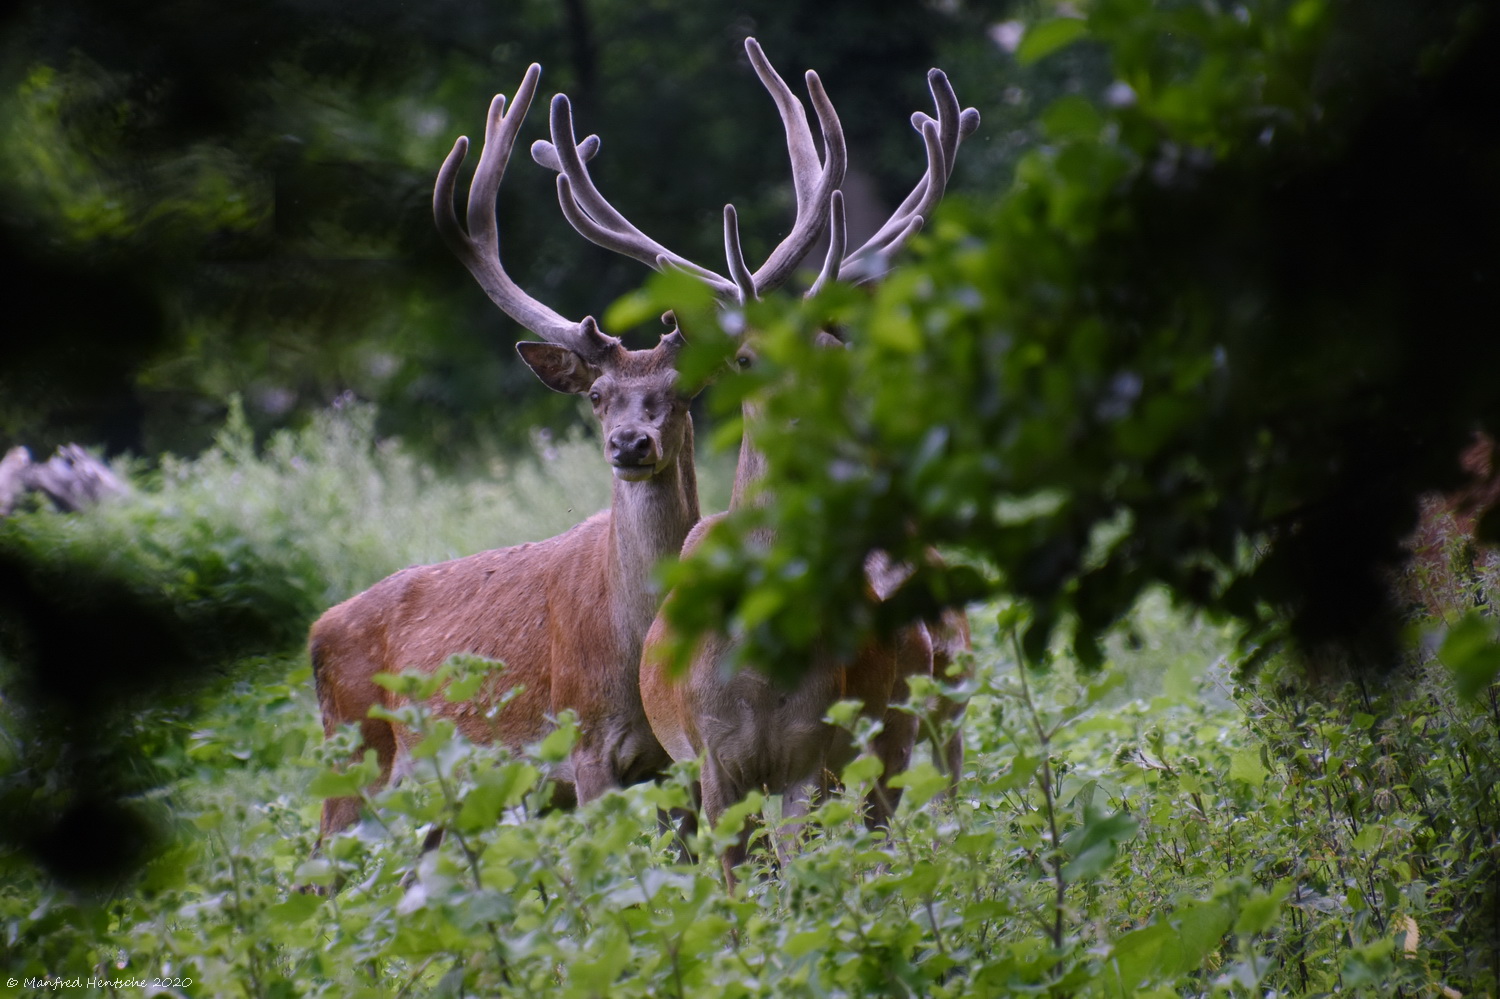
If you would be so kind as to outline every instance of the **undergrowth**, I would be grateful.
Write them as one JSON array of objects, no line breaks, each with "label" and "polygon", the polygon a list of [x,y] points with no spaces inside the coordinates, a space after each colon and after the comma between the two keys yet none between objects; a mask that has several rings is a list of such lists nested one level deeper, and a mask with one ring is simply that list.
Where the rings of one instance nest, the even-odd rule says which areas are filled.
[{"label": "undergrowth", "polygon": [[[843,772],[847,792],[820,805],[801,841],[769,822],[749,875],[728,895],[713,854],[735,833],[729,820],[693,841],[698,860],[683,862],[657,810],[687,804],[691,767],[572,812],[542,810],[548,770],[576,734],[568,723],[524,755],[468,745],[446,723],[409,708],[405,719],[424,734],[413,778],[370,798],[366,819],[312,856],[321,797],[359,789],[351,732],[324,745],[299,634],[268,633],[269,654],[233,660],[216,684],[134,746],[154,771],[129,802],[165,830],[162,846],[139,874],[90,891],[63,889],[13,851],[0,892],[0,979],[22,995],[68,985],[72,994],[259,996],[1122,996],[1479,995],[1496,991],[1500,709],[1492,686],[1461,697],[1447,668],[1433,655],[1378,684],[1308,679],[1284,663],[1238,677],[1229,629],[1183,618],[1152,597],[1111,641],[1103,671],[1083,674],[1063,656],[1023,663],[1015,638],[1025,613],[1013,607],[975,607],[972,678],[964,683],[967,768],[953,795],[927,760],[901,779],[906,794],[889,833],[866,831],[853,806],[874,775],[869,758]],[[211,454],[138,479],[134,498],[81,519],[36,512],[4,527],[5,542],[39,551],[87,553],[179,604],[270,601],[304,623],[323,606],[398,566],[555,531],[578,519],[555,499],[588,479],[608,490],[590,443],[566,442],[557,461],[518,465],[468,485],[434,480],[394,445],[373,445],[367,414],[354,408],[257,452],[233,422]],[[6,692],[5,781],[28,786],[25,706]],[[439,850],[419,855],[423,833],[437,822],[451,830]]]}]

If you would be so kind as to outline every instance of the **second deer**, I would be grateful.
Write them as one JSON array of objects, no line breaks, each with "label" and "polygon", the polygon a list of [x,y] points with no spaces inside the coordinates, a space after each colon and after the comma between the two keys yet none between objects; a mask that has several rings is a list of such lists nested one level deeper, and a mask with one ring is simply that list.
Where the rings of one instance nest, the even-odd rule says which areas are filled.
[{"label": "second deer", "polygon": [[[919,620],[902,629],[891,640],[870,642],[852,658],[815,653],[792,688],[783,687],[752,666],[732,671],[738,641],[727,634],[709,634],[698,639],[686,675],[675,677],[666,650],[677,646],[665,604],[647,637],[640,677],[642,700],[652,728],[665,750],[677,761],[703,757],[700,800],[710,824],[754,789],[783,795],[784,814],[798,816],[814,796],[829,789],[833,773],[852,757],[854,748],[846,734],[823,721],[830,707],[841,698],[860,699],[865,714],[883,723],[870,749],[883,764],[883,773],[865,805],[870,827],[886,825],[900,796],[888,780],[908,765],[916,735],[916,719],[893,707],[905,700],[907,682],[913,675],[932,675],[935,661],[945,666],[967,642],[967,624],[961,612],[950,611],[931,628]],[[933,69],[928,77],[938,116],[913,115],[913,124],[925,139],[927,172],[889,221],[865,244],[846,257],[842,197],[832,192],[824,206],[832,233],[827,259],[813,291],[843,273],[858,281],[880,276],[886,260],[919,228],[943,194],[961,140],[979,126],[978,111],[961,108],[943,72]],[[770,498],[750,499],[765,470],[765,458],[750,434],[757,415],[748,401],[731,509]],[[884,600],[901,585],[908,573],[878,552],[871,552],[864,569],[871,599]],[[735,867],[745,859],[749,827],[723,858],[726,881],[733,886]],[[962,742],[956,737],[934,752],[953,777],[961,764]],[[689,536],[683,554],[693,551],[723,518],[721,514],[701,521]],[[742,367],[754,363],[754,349],[747,343],[736,358]],[[840,347],[843,341],[826,331],[816,336],[821,346]],[[757,281],[742,282],[745,298],[764,291]],[[683,598],[674,591],[665,603]]]}]

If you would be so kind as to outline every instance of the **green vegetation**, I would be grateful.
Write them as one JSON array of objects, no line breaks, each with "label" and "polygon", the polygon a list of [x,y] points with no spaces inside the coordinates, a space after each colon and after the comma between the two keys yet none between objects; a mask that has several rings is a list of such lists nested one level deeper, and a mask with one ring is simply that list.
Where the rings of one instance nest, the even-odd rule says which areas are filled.
[{"label": "green vegetation", "polygon": [[[973,678],[965,682],[968,769],[951,800],[927,761],[913,767],[893,831],[867,833],[852,806],[873,774],[864,758],[844,771],[848,794],[822,804],[800,844],[772,824],[756,863],[766,869],[726,897],[713,851],[733,834],[728,825],[695,841],[700,861],[684,865],[656,809],[685,804],[688,774],[609,796],[578,812],[539,812],[547,763],[563,757],[574,732],[566,725],[523,757],[465,744],[412,709],[404,717],[426,733],[414,776],[373,799],[367,820],[311,858],[321,794],[348,793],[361,776],[343,772],[353,733],[323,745],[305,657],[297,651],[245,659],[193,693],[142,706],[128,752],[137,782],[124,805],[159,837],[140,873],[68,889],[18,853],[7,854],[0,898],[0,976],[193,980],[162,994],[231,996],[600,995],[1260,996],[1265,994],[1468,995],[1495,989],[1500,942],[1494,907],[1500,690],[1460,700],[1448,671],[1432,662],[1374,684],[1311,683],[1281,666],[1245,681],[1234,670],[1234,630],[1184,618],[1154,594],[1105,642],[1106,670],[1081,676],[1060,647],[1018,670],[1025,611],[1017,606],[974,607]],[[589,442],[566,442],[553,459],[495,468],[493,478],[465,485],[435,480],[397,446],[372,440],[370,411],[351,405],[254,455],[236,423],[204,457],[136,478],[134,496],[83,517],[33,511],[5,523],[3,539],[87,559],[111,549],[111,568],[140,588],[168,591],[175,606],[277,606],[301,628],[318,606],[402,563],[546,532],[598,462]],[[39,794],[24,701],[5,702],[6,804]],[[453,830],[436,853],[418,856],[424,827],[440,820]],[[488,664],[455,662],[455,682]],[[236,561],[233,586],[210,567]],[[306,885],[338,885],[327,895],[299,892]],[[263,635],[262,648],[294,646]]]},{"label": "green vegetation", "polygon": [[[0,251],[25,327],[0,367],[0,438],[40,449],[77,436],[117,453],[132,495],[78,517],[32,508],[0,523],[0,978],[172,982],[77,991],[219,996],[626,995],[1468,996],[1500,993],[1500,703],[1493,515],[1429,532],[1426,564],[1399,577],[1421,495],[1464,483],[1457,456],[1477,432],[1500,431],[1496,147],[1500,15],[1472,0],[1078,0],[707,5],[658,0],[231,5],[208,18],[179,3],[23,3],[0,48]],[[655,816],[686,801],[690,770],[570,812],[543,812],[547,767],[568,749],[570,723],[520,757],[465,744],[414,709],[401,718],[425,734],[415,775],[369,802],[369,819],[311,857],[320,797],[358,789],[349,732],[324,745],[300,643],[318,612],[399,567],[557,533],[607,501],[596,444],[563,431],[578,406],[533,389],[481,294],[433,237],[428,192],[440,155],[535,58],[604,141],[599,183],[644,229],[691,256],[717,259],[718,207],[733,197],[753,255],[785,219],[791,194],[769,104],[732,54],[752,30],[779,67],[818,67],[874,187],[892,204],[912,181],[920,146],[904,127],[928,65],[942,65],[986,123],[963,150],[946,203],[884,283],[747,307],[762,363],[746,376],[725,376],[718,318],[672,274],[633,294],[640,268],[586,246],[558,220],[546,174],[518,161],[499,207],[518,280],[568,316],[606,310],[616,333],[670,306],[689,330],[688,377],[709,376],[702,440],[738,441],[740,400],[755,395],[777,502],[745,509],[695,559],[666,571],[687,625],[741,632],[757,665],[794,676],[811,642],[845,643],[945,602],[971,601],[976,640],[965,696],[969,768],[953,795],[919,762],[890,834],[867,833],[851,804],[873,775],[861,758],[799,842],[771,820],[755,876],[727,896],[713,854],[733,829],[706,830],[686,864]],[[896,600],[866,606],[860,566],[877,545],[920,567]],[[812,351],[809,330],[832,320],[851,332],[849,351]],[[704,468],[704,510],[723,509],[727,455]],[[451,830],[439,850],[418,857],[425,828]],[[459,689],[486,664],[454,662]]]}]

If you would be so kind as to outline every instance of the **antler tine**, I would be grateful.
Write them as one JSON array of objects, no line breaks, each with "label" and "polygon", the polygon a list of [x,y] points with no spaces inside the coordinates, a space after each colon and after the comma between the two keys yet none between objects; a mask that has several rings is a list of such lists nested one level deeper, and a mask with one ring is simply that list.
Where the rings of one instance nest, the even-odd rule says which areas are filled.
[{"label": "antler tine", "polygon": [[[562,167],[556,149],[550,141],[543,139],[534,141],[530,149],[534,161],[555,173],[562,173]],[[590,162],[598,152],[602,144],[598,135],[592,133],[576,145],[580,159],[585,163]]]},{"label": "antler tine", "polygon": [[923,114],[920,129],[926,147],[927,167],[922,179],[903,204],[869,240],[844,260],[845,269],[860,272],[856,280],[864,282],[880,275],[881,268],[867,265],[873,258],[890,256],[911,235],[924,225],[926,216],[941,198],[946,186],[946,173],[944,167],[939,124]]},{"label": "antler tine", "polygon": [[725,252],[731,276],[737,287],[740,304],[756,297],[755,281],[744,258],[738,227],[737,213],[733,205],[729,204],[724,207],[724,232]]},{"label": "antler tine", "polygon": [[[669,250],[646,235],[631,223],[605,199],[594,184],[584,162],[598,149],[597,139],[591,136],[581,145],[575,140],[570,103],[566,95],[558,94],[552,100],[550,117],[551,143],[537,142],[532,147],[533,158],[542,166],[558,171],[559,202],[566,218],[581,235],[600,246],[640,261],[657,270],[673,267],[690,273],[710,286],[718,296],[734,299],[739,293],[732,281]],[[592,138],[592,150],[587,148]]]},{"label": "antler tine", "polygon": [[762,294],[782,284],[814,243],[819,239],[828,223],[831,196],[842,184],[847,167],[847,151],[839,118],[816,73],[810,70],[805,74],[806,86],[823,135],[825,150],[821,160],[814,144],[805,109],[771,64],[754,38],[746,38],[745,48],[757,75],[775,102],[786,132],[796,200],[796,217],[792,230],[754,274],[754,292]]},{"label": "antler tine", "polygon": [[523,291],[507,274],[500,260],[496,199],[514,144],[539,80],[541,67],[534,63],[528,68],[507,115],[504,94],[494,96],[487,117],[484,146],[471,184],[467,205],[468,231],[459,223],[454,206],[457,173],[468,152],[469,138],[460,136],[439,170],[434,187],[433,211],[436,228],[450,249],[462,261],[492,301],[517,323],[548,341],[568,346],[586,357],[593,357],[617,341],[600,333],[591,316],[580,322],[570,321]]},{"label": "antler tine", "polygon": [[[921,226],[941,198],[954,165],[961,141],[976,130],[980,122],[979,112],[973,108],[961,109],[956,95],[945,73],[936,68],[928,72],[928,82],[938,116],[936,120],[922,112],[913,113],[911,120],[913,127],[923,136],[928,162],[924,175],[887,222],[871,238],[844,261],[845,268],[861,263],[876,255],[890,256]],[[869,274],[864,280],[877,275]]]},{"label": "antler tine", "polygon": [[817,295],[827,283],[838,279],[847,239],[845,208],[842,191],[834,190],[830,200],[830,236],[829,245],[824,264],[817,279],[806,293],[805,298],[811,298]]},{"label": "antler tine", "polygon": [[681,331],[674,310],[667,310],[661,315],[660,320],[669,330],[660,337],[659,347],[675,358],[685,346],[687,342]]}]

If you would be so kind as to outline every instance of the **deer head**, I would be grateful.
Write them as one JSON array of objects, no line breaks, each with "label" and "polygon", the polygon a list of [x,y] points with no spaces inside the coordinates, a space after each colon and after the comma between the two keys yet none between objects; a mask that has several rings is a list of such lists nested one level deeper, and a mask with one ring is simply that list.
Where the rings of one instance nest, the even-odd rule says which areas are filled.
[{"label": "deer head", "polygon": [[586,395],[603,430],[605,456],[619,481],[643,481],[666,469],[676,457],[684,443],[684,422],[689,399],[678,391],[677,357],[685,342],[670,311],[661,317],[672,329],[652,350],[628,352],[617,342],[590,361],[569,347],[551,343],[522,342],[516,346],[523,360],[546,386],[558,392]]}]

